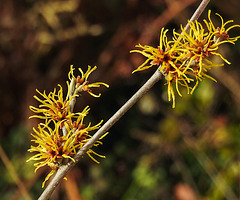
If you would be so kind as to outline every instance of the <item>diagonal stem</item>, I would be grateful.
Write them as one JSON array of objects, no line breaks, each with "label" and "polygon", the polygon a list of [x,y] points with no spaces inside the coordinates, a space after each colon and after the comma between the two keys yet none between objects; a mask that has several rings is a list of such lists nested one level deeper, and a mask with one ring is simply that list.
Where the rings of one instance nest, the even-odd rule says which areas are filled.
[{"label": "diagonal stem", "polygon": [[67,173],[81,158],[99,139],[102,136],[124,115],[146,92],[156,83],[163,78],[163,74],[158,69],[146,83],[128,100],[111,118],[95,133],[92,137],[77,153],[74,157],[75,162],[71,161],[65,165],[62,165],[57,171],[55,175],[47,187],[39,198],[39,200],[46,200],[51,194],[60,182],[65,176]]},{"label": "diagonal stem", "polygon": [[[104,134],[123,116],[141,97],[156,83],[163,78],[164,74],[158,70],[160,69],[157,69],[157,70],[147,82],[128,100],[110,119],[96,132],[93,136],[77,153],[74,157],[75,161],[75,162],[71,161],[65,165],[62,165],[57,171],[55,175],[49,184],[46,188],[41,195],[38,200],[44,200],[48,199],[57,186],[66,175],[69,170],[75,165],[77,164],[77,163],[86,152],[93,146],[95,142],[99,140],[100,137]],[[201,4],[199,6],[191,18],[190,21],[195,21],[193,20],[199,19],[198,18],[204,10],[207,5],[210,1],[211,0],[202,0]],[[188,23],[185,28],[185,32],[186,31],[190,28]]]},{"label": "diagonal stem", "polygon": [[[194,21],[198,19],[206,7],[210,1],[211,0],[202,0],[201,4],[200,4],[194,13],[189,21],[192,22],[190,21]],[[188,31],[190,27],[189,23],[187,23],[186,27],[185,25],[185,29],[186,33]]]}]

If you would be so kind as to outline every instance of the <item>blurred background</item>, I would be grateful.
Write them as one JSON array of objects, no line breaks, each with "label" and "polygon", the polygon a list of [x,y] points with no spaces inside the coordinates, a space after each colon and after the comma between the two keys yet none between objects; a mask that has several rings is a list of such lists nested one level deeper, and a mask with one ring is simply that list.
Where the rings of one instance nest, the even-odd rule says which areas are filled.
[{"label": "blurred background", "polygon": [[[45,167],[34,173],[33,162],[25,163],[32,154],[26,152],[30,145],[32,128],[40,122],[36,119],[27,119],[32,114],[28,107],[39,105],[33,97],[36,93],[36,89],[49,93],[60,83],[66,91],[67,74],[71,64],[86,70],[88,65],[99,67],[89,78],[93,81],[102,81],[110,85],[109,89],[101,88],[102,97],[97,99],[85,94],[78,100],[74,111],[81,111],[87,104],[92,108],[87,119],[96,125],[101,119],[107,121],[145,82],[156,69],[151,69],[133,74],[132,73],[144,60],[143,56],[129,52],[139,43],[158,47],[160,30],[163,26],[169,29],[179,29],[179,24],[185,24],[199,4],[200,0],[56,0],[1,0],[0,5],[0,170],[0,192],[2,200],[37,199],[43,190],[41,184],[50,169]],[[109,130],[110,134],[103,139],[103,145],[94,150],[100,154],[106,155],[106,159],[97,159],[102,163],[98,165],[86,156],[67,174],[68,181],[63,181],[50,199],[77,200],[133,200],[154,199],[174,200],[234,200],[240,198],[240,139],[239,135],[240,97],[239,65],[240,61],[240,41],[235,45],[224,45],[220,51],[232,64],[214,70],[210,73],[218,82],[204,80],[192,95],[185,95],[176,98],[176,109],[171,109],[172,103],[167,101],[167,90],[164,79],[158,83],[116,124]],[[220,25],[220,19],[213,14],[216,12],[222,15],[225,20],[233,19],[236,24],[240,24],[240,4],[238,0],[212,0],[207,8],[212,10],[212,21]],[[240,35],[240,30],[236,29],[229,34]],[[207,10],[201,16],[200,21],[207,16]]]}]

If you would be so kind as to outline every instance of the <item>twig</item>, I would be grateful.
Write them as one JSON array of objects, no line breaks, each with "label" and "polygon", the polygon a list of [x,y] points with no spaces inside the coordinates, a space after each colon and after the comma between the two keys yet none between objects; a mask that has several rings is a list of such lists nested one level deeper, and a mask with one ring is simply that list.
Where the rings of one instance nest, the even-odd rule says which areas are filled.
[{"label": "twig", "polygon": [[72,161],[60,167],[51,181],[45,190],[39,198],[39,200],[46,200],[51,194],[60,182],[65,176],[70,169],[76,164],[87,151],[88,150],[98,141],[100,137],[106,133],[125,113],[145,94],[154,84],[163,78],[163,75],[158,69],[147,82],[129,99],[112,117],[95,133],[92,137],[78,152],[74,157],[75,162]]},{"label": "twig", "polygon": [[[190,21],[194,21],[198,19],[206,7],[210,1],[211,0],[202,0],[201,4],[200,4],[194,13],[189,21],[192,22]],[[186,33],[188,31],[190,27],[189,23],[187,23],[186,27],[185,25],[185,29]]]},{"label": "twig", "polygon": [[[75,162],[71,161],[65,165],[62,165],[57,171],[55,175],[38,200],[44,200],[48,199],[57,186],[66,175],[67,173],[82,157],[95,143],[104,134],[126,113],[151,87],[156,83],[163,78],[163,73],[159,71],[159,68],[148,81],[129,99],[111,118],[96,132],[93,136],[77,153],[74,157],[75,161]],[[190,20],[191,21],[197,20],[209,2],[211,0],[203,0],[195,12]],[[189,25],[187,24],[185,28],[186,32],[189,29]]]}]

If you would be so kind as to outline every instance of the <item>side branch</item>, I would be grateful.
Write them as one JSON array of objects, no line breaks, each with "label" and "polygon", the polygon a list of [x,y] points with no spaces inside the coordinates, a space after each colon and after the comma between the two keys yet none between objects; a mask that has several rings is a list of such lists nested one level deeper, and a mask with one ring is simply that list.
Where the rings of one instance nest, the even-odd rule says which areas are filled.
[{"label": "side branch", "polygon": [[[110,119],[96,132],[93,136],[77,153],[74,157],[75,162],[71,161],[70,162],[66,164],[61,166],[57,171],[55,175],[40,197],[39,196],[39,200],[44,200],[48,199],[57,186],[66,175],[67,173],[82,157],[101,137],[134,105],[152,86],[164,77],[163,73],[158,69],[157,70],[147,82],[128,100]],[[201,14],[207,5],[210,1],[211,0],[202,0],[202,1],[190,20],[191,21],[195,21]],[[189,24],[187,24],[185,28],[186,32],[189,28]],[[74,102],[72,102],[71,106],[71,110],[74,106]]]},{"label": "side branch", "polygon": [[163,78],[163,74],[157,69],[156,71],[148,81],[130,98],[113,116],[96,132],[93,136],[78,152],[74,157],[75,162],[71,161],[65,165],[62,165],[57,171],[55,175],[38,200],[44,200],[48,199],[57,186],[65,176],[67,173],[82,157],[99,139],[102,136],[124,115],[145,93],[147,93],[150,88],[156,83]]}]

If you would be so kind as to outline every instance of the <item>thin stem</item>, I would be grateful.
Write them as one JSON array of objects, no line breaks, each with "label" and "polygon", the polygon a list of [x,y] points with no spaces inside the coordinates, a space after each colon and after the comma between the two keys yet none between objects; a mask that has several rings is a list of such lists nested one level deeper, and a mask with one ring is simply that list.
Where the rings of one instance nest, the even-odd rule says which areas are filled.
[{"label": "thin stem", "polygon": [[[74,95],[75,89],[75,83],[76,85],[74,78],[72,78],[69,86],[69,91],[70,89],[69,94],[69,99]],[[70,108],[70,112],[73,112],[73,109],[76,102],[76,96],[74,96],[70,102],[69,104]]]},{"label": "thin stem", "polygon": [[[159,68],[146,83],[127,101],[109,120],[96,132],[93,136],[77,153],[74,157],[75,161],[75,162],[71,161],[65,165],[62,165],[57,171],[55,175],[38,200],[44,200],[48,199],[57,186],[65,176],[67,173],[81,158],[95,143],[104,134],[126,113],[148,90],[156,83],[164,77],[163,73],[159,71]],[[199,17],[207,5],[210,1],[211,0],[203,0],[193,15],[190,21],[194,21],[195,20]],[[185,28],[186,32],[189,28],[189,24],[188,23]]]},{"label": "thin stem", "polygon": [[63,136],[67,136],[68,132],[65,126],[63,126],[62,130]]},{"label": "thin stem", "polygon": [[81,158],[99,139],[99,138],[107,132],[124,114],[144,95],[154,84],[163,78],[163,74],[158,69],[146,83],[128,100],[111,118],[96,132],[93,136],[77,153],[74,157],[75,162],[72,161],[60,167],[57,171],[54,177],[49,184],[45,190],[39,198],[39,200],[46,200],[64,177],[65,177],[66,174]]},{"label": "thin stem", "polygon": [[[210,1],[211,0],[202,0],[201,4],[200,4],[194,13],[189,21],[191,21],[189,22],[193,21],[197,20],[205,9],[208,4]],[[189,23],[187,23],[186,27],[185,25],[185,29],[186,33],[188,31],[190,27]]]},{"label": "thin stem", "polygon": [[140,99],[141,99],[143,95],[149,91],[149,89],[153,87],[153,85],[163,78],[163,74],[161,73],[159,69],[156,70],[156,71],[148,81],[131,97],[115,114],[98,130],[93,136],[78,152],[75,156],[74,159],[77,161],[79,161],[83,155],[89,149],[98,141],[100,137],[106,133],[124,114]]}]

